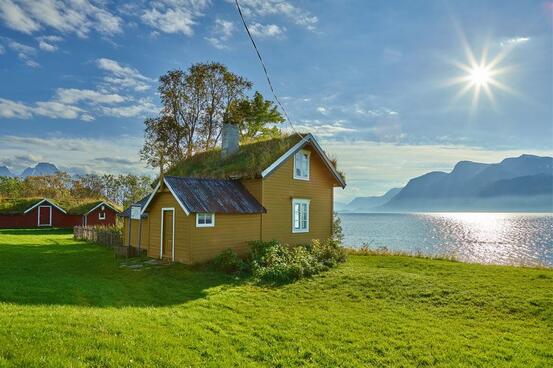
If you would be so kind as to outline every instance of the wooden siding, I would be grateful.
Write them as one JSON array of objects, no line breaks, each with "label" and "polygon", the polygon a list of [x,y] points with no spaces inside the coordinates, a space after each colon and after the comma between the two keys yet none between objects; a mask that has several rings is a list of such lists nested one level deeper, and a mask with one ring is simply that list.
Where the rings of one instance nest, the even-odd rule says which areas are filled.
[{"label": "wooden siding", "polygon": [[[128,218],[124,218],[123,235],[123,239],[124,237],[123,245],[129,245],[129,228],[128,230],[129,219],[131,222],[131,233],[130,242],[131,246],[135,247],[139,246],[138,245],[139,236],[138,235],[140,227],[139,220],[131,220]],[[141,219],[142,223],[140,240],[141,244],[141,249],[145,249],[148,250],[149,246],[149,218]]]},{"label": "wooden siding", "polygon": [[248,242],[260,239],[261,223],[261,214],[215,214],[215,227],[196,227],[195,221],[196,215],[192,213],[189,217],[193,220],[191,224],[191,259],[193,263],[199,263],[207,261],[211,259],[226,249],[232,249],[241,255],[246,255],[249,249]]},{"label": "wooden siding", "polygon": [[175,261],[186,263],[191,263],[190,254],[190,227],[193,216],[187,216],[171,193],[166,188],[162,188],[155,196],[149,205],[147,210],[149,218],[149,233],[148,256],[155,258],[159,258],[160,254],[161,226],[161,214],[162,208],[174,208],[175,226]]},{"label": "wooden siding", "polygon": [[262,179],[248,179],[246,180],[242,180],[241,182],[244,186],[257,201],[262,204],[262,186],[263,184]]},{"label": "wooden siding", "polygon": [[[313,239],[327,239],[331,234],[333,214],[333,191],[335,183],[334,178],[316,152],[312,151],[310,157],[310,176],[309,181],[293,179],[294,156],[292,156],[278,168],[263,180],[262,197],[262,203],[268,212],[262,215],[262,241],[276,240],[291,245],[306,243]],[[309,224],[309,233],[292,233],[292,199],[310,199]]]},{"label": "wooden siding", "polygon": [[[86,221],[88,226],[112,226],[116,224],[116,218],[117,214],[114,210],[107,206],[104,206],[104,211],[101,211],[100,207],[91,212],[87,215],[87,219]],[[105,219],[101,220],[98,215],[102,212],[106,213],[105,214]]]}]

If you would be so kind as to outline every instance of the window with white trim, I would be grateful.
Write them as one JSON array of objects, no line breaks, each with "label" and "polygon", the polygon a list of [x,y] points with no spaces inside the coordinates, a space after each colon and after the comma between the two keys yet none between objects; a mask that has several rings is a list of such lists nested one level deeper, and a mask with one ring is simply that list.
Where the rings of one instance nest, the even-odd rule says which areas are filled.
[{"label": "window with white trim", "polygon": [[300,233],[309,232],[309,207],[310,201],[306,199],[292,199],[292,233]]},{"label": "window with white trim", "polygon": [[196,216],[196,227],[214,227],[215,223],[215,217],[214,213],[197,213]]},{"label": "window with white trim", "polygon": [[99,220],[105,220],[106,216],[105,217],[105,212],[99,212]]},{"label": "window with white trim", "polygon": [[294,179],[305,180],[309,180],[310,151],[305,150],[301,150],[295,154],[294,159]]}]

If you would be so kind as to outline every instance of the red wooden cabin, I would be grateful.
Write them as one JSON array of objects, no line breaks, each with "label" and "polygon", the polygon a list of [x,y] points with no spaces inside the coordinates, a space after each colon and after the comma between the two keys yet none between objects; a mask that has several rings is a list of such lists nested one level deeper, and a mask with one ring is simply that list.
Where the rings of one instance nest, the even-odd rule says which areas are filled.
[{"label": "red wooden cabin", "polygon": [[19,228],[50,227],[67,228],[79,225],[101,225],[108,226],[115,225],[116,219],[116,215],[120,212],[117,207],[105,201],[99,200],[89,201],[68,205],[61,204],[49,199],[43,198],[33,199],[3,199],[0,203],[0,228]]}]

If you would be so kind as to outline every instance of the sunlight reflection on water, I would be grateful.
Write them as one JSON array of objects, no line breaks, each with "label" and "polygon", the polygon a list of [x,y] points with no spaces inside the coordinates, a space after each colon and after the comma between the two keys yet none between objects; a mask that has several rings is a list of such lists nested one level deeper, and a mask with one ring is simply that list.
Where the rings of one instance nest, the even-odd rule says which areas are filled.
[{"label": "sunlight reflection on water", "polygon": [[352,246],[386,247],[390,249],[431,254],[455,255],[459,260],[479,263],[541,265],[553,266],[553,214],[474,213],[421,213],[419,214],[340,214],[345,236],[345,245]]}]

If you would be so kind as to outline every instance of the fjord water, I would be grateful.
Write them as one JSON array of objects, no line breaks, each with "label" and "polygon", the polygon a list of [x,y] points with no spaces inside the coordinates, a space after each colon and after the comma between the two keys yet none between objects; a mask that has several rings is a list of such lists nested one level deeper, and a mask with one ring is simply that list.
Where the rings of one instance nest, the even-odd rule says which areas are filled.
[{"label": "fjord water", "polygon": [[490,264],[537,265],[553,267],[553,214],[491,213],[370,213],[366,214],[340,214],[345,239],[344,244],[353,247],[368,246],[372,248],[385,247],[390,250],[433,255],[445,255],[452,256],[461,261]]}]

